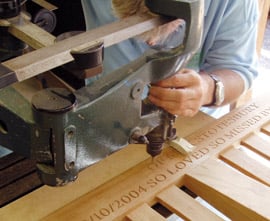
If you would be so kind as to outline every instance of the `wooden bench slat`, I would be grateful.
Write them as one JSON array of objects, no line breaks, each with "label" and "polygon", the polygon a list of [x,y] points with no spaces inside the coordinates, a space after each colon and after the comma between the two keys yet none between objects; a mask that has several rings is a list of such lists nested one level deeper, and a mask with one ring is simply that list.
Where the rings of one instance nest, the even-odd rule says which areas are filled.
[{"label": "wooden bench slat", "polygon": [[262,128],[262,132],[263,132],[268,135],[270,136],[270,124],[268,124],[263,127]]},{"label": "wooden bench slat", "polygon": [[247,147],[257,153],[270,160],[270,143],[262,138],[255,134],[252,134],[246,138],[242,140],[241,144]]},{"label": "wooden bench slat", "polygon": [[28,193],[41,186],[42,186],[42,184],[37,174],[38,173],[31,173],[21,179],[17,180],[11,184],[0,189],[0,208],[5,205],[18,198],[19,197],[24,195]]},{"label": "wooden bench slat", "polygon": [[16,180],[28,174],[36,171],[35,163],[33,160],[25,159],[18,164],[15,164],[5,169],[0,171],[0,188],[11,183]]},{"label": "wooden bench slat", "polygon": [[132,211],[128,214],[127,215],[128,220],[133,221],[152,221],[150,220],[159,221],[166,221],[166,219],[153,209],[145,203],[143,204],[134,210]]},{"label": "wooden bench slat", "polygon": [[245,152],[235,148],[232,148],[227,151],[221,154],[221,158],[229,164],[246,174],[259,181],[269,186],[270,186],[270,172],[269,168],[265,166],[252,157],[245,153]]},{"label": "wooden bench slat", "polygon": [[171,211],[186,220],[199,221],[204,220],[219,221],[223,220],[211,211],[202,205],[192,197],[185,193],[177,187],[175,186],[171,186],[163,191],[159,194],[157,196],[158,199],[162,205],[163,205]]},{"label": "wooden bench slat", "polygon": [[268,187],[246,176],[224,164],[222,161],[214,160],[208,160],[208,162],[186,174],[185,181],[185,185],[192,191],[203,198],[220,211],[233,220],[258,221],[265,221],[270,219],[270,212],[269,208],[270,202],[270,192]]},{"label": "wooden bench slat", "polygon": [[0,158],[0,171],[20,161],[26,158],[24,157],[19,155],[13,152],[5,156]]}]

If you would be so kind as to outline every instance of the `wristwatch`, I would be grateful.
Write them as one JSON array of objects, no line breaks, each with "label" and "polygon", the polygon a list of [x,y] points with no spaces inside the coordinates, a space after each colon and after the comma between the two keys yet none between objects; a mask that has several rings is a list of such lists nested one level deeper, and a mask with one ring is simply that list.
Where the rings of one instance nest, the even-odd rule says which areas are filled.
[{"label": "wristwatch", "polygon": [[218,106],[219,106],[223,103],[225,96],[224,89],[224,85],[220,79],[216,76],[212,74],[209,74],[209,75],[213,80],[215,84],[214,97],[213,105]]}]

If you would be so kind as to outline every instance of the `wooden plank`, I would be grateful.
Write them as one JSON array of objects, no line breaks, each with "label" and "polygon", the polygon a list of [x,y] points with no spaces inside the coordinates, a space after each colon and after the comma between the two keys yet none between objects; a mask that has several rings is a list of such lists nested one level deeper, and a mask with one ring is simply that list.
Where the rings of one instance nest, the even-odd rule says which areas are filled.
[{"label": "wooden plank", "polygon": [[35,172],[36,169],[34,160],[24,159],[19,164],[15,164],[11,166],[0,171],[0,188],[7,185],[20,178],[21,177],[22,177],[29,173],[34,172]]},{"label": "wooden plank", "polygon": [[24,55],[9,60],[2,63],[2,65],[13,71],[16,75],[19,82],[64,64],[74,60],[70,53],[71,50],[80,50],[89,48],[98,41],[104,41],[104,47],[107,47],[152,29],[165,22],[158,17],[152,19],[142,16],[133,16],[107,25],[106,25],[58,42],[53,45],[33,51]]},{"label": "wooden plank", "polygon": [[268,124],[266,124],[266,125],[262,127],[262,132],[270,136],[270,123]]},{"label": "wooden plank", "polygon": [[205,220],[218,221],[222,221],[223,219],[219,217],[211,211],[202,205],[197,201],[174,185],[164,190],[160,193],[157,196],[159,202],[171,211],[177,215],[185,220],[200,221]]},{"label": "wooden plank", "polygon": [[258,0],[260,15],[258,29],[257,46],[257,51],[259,56],[260,54],[260,53],[262,46],[264,38],[265,28],[267,23],[269,10],[270,4],[270,0]]},{"label": "wooden plank", "polygon": [[[6,186],[2,188],[0,188],[0,208],[5,205],[19,198],[43,185],[40,180],[36,172],[34,172],[28,174],[22,178],[15,181],[9,185]],[[21,219],[21,217],[17,217],[17,221]],[[1,211],[0,214],[0,219],[3,220],[1,216]]]},{"label": "wooden plank", "polygon": [[47,1],[43,0],[31,0],[34,2],[44,8],[51,11],[55,10],[59,7],[56,7],[56,6],[52,4]]},{"label": "wooden plank", "polygon": [[154,210],[151,207],[144,203],[145,204],[143,204],[134,210],[127,214],[127,216],[128,220],[133,221],[166,221],[166,219]]},{"label": "wooden plank", "polygon": [[0,207],[1,207],[11,202],[19,197],[24,195],[37,188],[41,186],[42,184],[36,172],[36,167],[34,161],[18,155],[15,153],[10,153],[10,154],[0,159]]},{"label": "wooden plank", "polygon": [[216,160],[209,160],[190,172],[186,174],[184,185],[192,191],[204,199],[227,216],[233,220],[258,221],[266,221],[270,219],[270,212],[269,208],[270,202],[270,188],[230,168],[220,161]]},{"label": "wooden plank", "polygon": [[[191,154],[184,156],[180,154],[172,148],[166,147],[161,155],[157,156],[155,159],[151,159],[145,152],[144,146],[132,145],[125,148],[111,155],[107,158],[81,172],[76,182],[62,188],[55,188],[43,187],[6,206],[0,211],[0,215],[5,221],[12,220],[17,220],[19,216],[29,220],[66,220],[70,219],[77,220],[97,220],[99,216],[102,221],[109,220],[123,220],[128,212],[132,209],[144,203],[146,203],[151,206],[157,203],[156,195],[165,188],[171,185],[181,186],[184,181],[185,174],[193,169],[197,170],[203,162],[206,162],[209,158],[218,156],[219,152],[227,148],[263,125],[270,120],[270,106],[265,103],[265,97],[248,104],[215,121],[185,138],[197,147]],[[244,185],[241,194],[254,191]],[[201,123],[200,119],[195,117],[190,119]],[[258,189],[263,194],[266,189]],[[178,129],[184,131],[184,127]],[[105,209],[107,213],[104,214]]]},{"label": "wooden plank", "polygon": [[[177,133],[179,137],[185,137],[193,133],[198,130],[208,126],[209,124],[213,123],[216,119],[202,112],[198,112],[200,113],[197,113],[195,118],[186,117],[182,117],[182,116],[178,118],[175,123],[175,127],[177,128]],[[197,120],[194,119],[196,118]],[[198,123],[199,122],[201,123]]]},{"label": "wooden plank", "polygon": [[264,139],[253,133],[251,135],[246,138],[244,138],[241,142],[241,144],[245,146],[253,151],[269,160],[270,160],[270,142],[265,139]]},{"label": "wooden plank", "polygon": [[38,26],[27,20],[24,20],[18,24],[11,24],[9,28],[9,32],[13,35],[26,43],[33,48],[37,49],[55,44],[55,36],[52,35],[43,29]]},{"label": "wooden plank", "polygon": [[5,156],[0,158],[0,170],[2,170],[12,165],[13,164],[18,162],[26,158],[24,157],[19,155],[13,152]]},{"label": "wooden plank", "polygon": [[221,159],[228,163],[230,165],[242,172],[264,184],[269,186],[270,188],[270,168],[265,166],[260,162],[247,154],[245,152],[238,149],[232,147],[228,150],[224,152],[220,155]]}]

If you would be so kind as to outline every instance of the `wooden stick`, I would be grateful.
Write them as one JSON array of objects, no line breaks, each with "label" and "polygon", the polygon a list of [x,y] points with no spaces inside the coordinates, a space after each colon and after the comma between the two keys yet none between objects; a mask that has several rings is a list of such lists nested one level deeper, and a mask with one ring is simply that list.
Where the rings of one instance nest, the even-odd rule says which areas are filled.
[{"label": "wooden stick", "polygon": [[55,37],[40,27],[27,20],[25,20],[19,24],[11,24],[9,28],[9,32],[13,35],[26,43],[30,46],[35,49],[37,49],[48,46],[53,45],[55,41]]},{"label": "wooden stick", "polygon": [[7,73],[1,74],[0,81],[0,85],[8,86],[11,82],[5,83],[5,75],[10,76],[11,73],[16,76],[15,81],[22,81],[59,66],[74,60],[70,53],[71,50],[79,50],[87,48],[99,41],[104,41],[104,47],[107,47],[145,32],[165,23],[166,22],[158,17],[150,19],[145,16],[133,16],[128,18],[127,18],[98,28],[75,36],[56,43],[50,46],[34,51],[13,59],[3,62],[1,65],[11,70]]},{"label": "wooden stick", "polygon": [[44,0],[31,0],[34,2],[44,8],[51,11],[56,10],[58,7]]}]

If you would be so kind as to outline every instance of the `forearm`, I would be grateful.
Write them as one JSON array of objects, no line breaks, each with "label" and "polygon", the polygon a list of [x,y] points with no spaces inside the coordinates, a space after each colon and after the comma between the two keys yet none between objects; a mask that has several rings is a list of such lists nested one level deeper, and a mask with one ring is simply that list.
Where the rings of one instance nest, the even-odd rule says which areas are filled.
[{"label": "forearm", "polygon": [[[232,103],[238,99],[240,95],[244,92],[245,84],[244,86],[244,81],[239,74],[238,74],[233,71],[226,69],[219,69],[221,70],[216,70],[210,73],[218,77],[219,79],[224,85],[225,98],[223,103],[220,105],[224,105]],[[214,101],[214,97],[215,85],[213,80],[209,75],[209,73],[202,71],[200,73],[203,80],[203,91],[204,89],[203,96],[203,105],[207,106],[208,105],[212,105]]]}]

